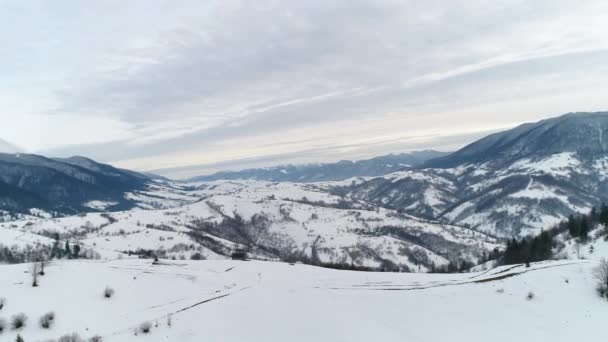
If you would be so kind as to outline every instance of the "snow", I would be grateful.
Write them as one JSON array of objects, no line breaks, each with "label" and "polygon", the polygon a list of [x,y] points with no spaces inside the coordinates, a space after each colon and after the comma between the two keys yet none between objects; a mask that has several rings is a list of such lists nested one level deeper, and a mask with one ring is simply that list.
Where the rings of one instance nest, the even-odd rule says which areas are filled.
[{"label": "snow", "polygon": [[[29,233],[50,236],[55,233],[70,237],[85,248],[97,250],[103,258],[114,258],[121,253],[140,249],[168,251],[168,256],[189,259],[197,252],[207,259],[225,258],[206,247],[199,246],[188,233],[202,221],[209,223],[220,223],[227,217],[238,215],[247,221],[256,215],[264,215],[268,220],[268,236],[263,237],[268,246],[279,249],[287,253],[310,251],[311,245],[317,246],[319,259],[324,262],[335,263],[347,260],[358,266],[379,267],[381,258],[416,271],[429,271],[426,267],[420,267],[401,252],[406,249],[414,250],[423,254],[437,266],[447,265],[448,261],[441,247],[434,252],[409,240],[399,240],[376,232],[384,227],[395,227],[411,235],[432,234],[443,240],[460,245],[459,253],[474,263],[484,252],[502,246],[495,238],[479,234],[472,240],[469,229],[426,221],[391,210],[375,207],[370,210],[368,204],[355,201],[345,208],[337,206],[344,198],[332,194],[324,188],[330,183],[314,184],[282,183],[246,180],[242,181],[220,181],[205,183],[188,183],[166,189],[159,185],[145,195],[137,194],[150,204],[150,209],[138,208],[124,212],[96,213],[59,218],[41,219],[0,223],[0,229],[26,229]],[[235,242],[225,240],[220,236],[204,235],[229,249],[239,248]],[[426,192],[426,201],[436,203],[442,200],[440,193],[430,187]],[[362,246],[371,249],[374,253],[356,253]],[[184,246],[197,245],[196,249],[184,250]],[[358,254],[357,260],[352,260],[352,253]]]},{"label": "snow", "polygon": [[[6,317],[22,312],[29,317],[28,325],[19,333],[28,341],[45,340],[76,331],[85,338],[97,334],[106,342],[139,341],[262,341],[266,342],[281,341],[439,341],[444,340],[474,342],[479,341],[607,341],[608,333],[603,327],[608,313],[608,304],[596,295],[591,272],[596,263],[592,261],[557,261],[532,264],[529,269],[520,264],[476,273],[446,275],[349,272],[270,262],[205,261],[171,262],[154,265],[148,260],[114,260],[109,262],[89,261],[64,261],[51,263],[38,288],[31,288],[27,265],[0,266],[0,293],[8,300],[1,316]],[[56,313],[56,324],[49,330],[38,328],[37,318],[51,310]],[[134,331],[146,320],[152,323],[151,334],[134,336]],[[106,285],[116,290],[113,298],[105,299],[101,294]],[[1,337],[7,341],[15,340],[16,331],[6,331]],[[166,317],[172,314],[172,326],[168,328]],[[535,295],[531,301],[525,298],[530,291]]]},{"label": "snow", "polygon": [[508,168],[504,172],[521,171],[550,174],[555,176],[568,177],[574,173],[578,173],[582,171],[579,167],[581,166],[581,163],[576,156],[576,153],[568,152],[564,152],[555,154],[540,160],[532,160],[528,158],[519,160]]},{"label": "snow", "polygon": [[51,246],[54,240],[35,234],[28,232],[23,229],[17,229],[13,228],[11,229],[0,229],[0,244],[1,244],[7,247],[11,247],[15,246],[21,248],[28,246],[40,245],[44,245]]},{"label": "snow", "polygon": [[90,201],[85,203],[84,206],[87,207],[94,209],[101,210],[106,210],[106,209],[115,205],[119,203],[116,202],[94,200],[96,201]]}]

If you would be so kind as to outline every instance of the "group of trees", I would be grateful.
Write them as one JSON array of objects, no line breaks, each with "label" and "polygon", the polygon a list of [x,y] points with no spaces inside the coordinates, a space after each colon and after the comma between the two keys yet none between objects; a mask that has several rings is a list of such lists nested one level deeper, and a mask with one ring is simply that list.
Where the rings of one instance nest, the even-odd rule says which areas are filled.
[{"label": "group of trees", "polygon": [[583,243],[589,240],[589,233],[599,225],[608,238],[608,205],[602,204],[600,208],[593,208],[588,214],[570,215],[567,221],[561,223],[535,237],[528,237],[519,240],[515,238],[508,242],[506,249],[502,257],[503,264],[513,264],[534,262],[551,259],[553,255],[552,251],[556,244],[554,237],[561,233],[568,232],[571,237]]},{"label": "group of trees", "polygon": [[23,247],[19,247],[16,245],[10,247],[0,244],[0,263],[16,264],[19,263],[33,262],[41,260],[46,256],[50,255],[51,251],[51,247],[43,245],[27,245]]},{"label": "group of trees", "polygon": [[55,241],[52,248],[50,255],[51,259],[59,259],[64,258],[73,259],[77,259],[81,257],[81,249],[80,245],[76,243],[71,246],[69,240],[66,240],[65,243],[61,242],[58,233],[55,237]]},{"label": "group of trees", "polygon": [[605,234],[608,234],[608,206],[604,202],[599,209],[594,207],[587,215],[570,216],[567,222],[567,227],[571,237],[578,238],[583,242],[589,239],[589,233],[593,228],[599,224],[602,226]]},{"label": "group of trees", "polygon": [[540,261],[550,259],[552,256],[552,250],[554,246],[553,238],[554,234],[546,231],[535,237],[518,240],[514,238],[506,244],[507,246],[503,256],[503,263],[508,265],[511,264],[527,263]]}]

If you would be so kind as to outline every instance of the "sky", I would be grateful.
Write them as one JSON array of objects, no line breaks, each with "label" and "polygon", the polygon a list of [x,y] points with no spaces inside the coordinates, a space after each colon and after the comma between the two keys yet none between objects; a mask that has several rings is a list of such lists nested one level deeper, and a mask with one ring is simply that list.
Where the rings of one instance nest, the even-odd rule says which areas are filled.
[{"label": "sky", "polygon": [[569,112],[608,110],[608,97],[605,93],[608,69],[608,1],[537,0],[533,1],[357,0],[209,0],[203,1],[115,0],[0,0],[0,148],[17,146],[21,151],[59,157],[81,155],[122,167],[180,178],[221,170],[289,163],[327,162],[424,149],[451,151],[490,133]]}]

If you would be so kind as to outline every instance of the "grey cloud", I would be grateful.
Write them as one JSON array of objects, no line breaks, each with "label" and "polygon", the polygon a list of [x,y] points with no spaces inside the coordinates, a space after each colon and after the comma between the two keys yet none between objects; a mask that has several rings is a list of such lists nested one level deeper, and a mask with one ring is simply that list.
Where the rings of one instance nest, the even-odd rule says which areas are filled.
[{"label": "grey cloud", "polygon": [[[575,4],[566,0],[489,2],[480,0],[468,1],[334,0],[287,1],[273,0],[249,1],[227,0],[194,1],[136,0],[127,2],[115,0],[97,1],[84,6],[78,1],[59,0],[51,5],[44,1],[21,2],[11,1],[0,4],[0,11],[11,14],[6,22],[1,24],[0,37],[7,42],[0,49],[0,71],[7,77],[0,90],[32,100],[39,112],[48,115],[66,114],[83,118],[110,118],[107,127],[122,127],[130,134],[108,132],[104,143],[46,148],[40,152],[56,155],[82,154],[106,161],[126,161],[144,158],[162,158],[179,153],[239,148],[238,144],[253,143],[271,158],[290,154],[271,150],[279,141],[271,137],[278,132],[291,132],[279,142],[299,153],[326,147],[328,152],[319,151],[320,157],[337,153],[356,133],[382,144],[372,146],[380,153],[412,147],[400,131],[415,137],[436,127],[450,137],[576,110],[590,110],[604,103],[592,86],[606,80],[606,40],[602,14],[607,5],[599,1],[585,1]],[[555,94],[572,95],[572,101],[553,100],[540,107],[538,101]],[[358,141],[349,147],[351,157],[366,153],[366,146]],[[365,131],[366,125],[383,123],[386,129]],[[590,90],[586,98],[573,91],[583,86]],[[313,136],[317,129],[328,129],[327,137]],[[69,117],[65,122],[65,134],[70,135]],[[437,136],[427,144],[440,144]],[[361,122],[354,132],[353,123]],[[199,163],[194,155],[191,164]]]}]

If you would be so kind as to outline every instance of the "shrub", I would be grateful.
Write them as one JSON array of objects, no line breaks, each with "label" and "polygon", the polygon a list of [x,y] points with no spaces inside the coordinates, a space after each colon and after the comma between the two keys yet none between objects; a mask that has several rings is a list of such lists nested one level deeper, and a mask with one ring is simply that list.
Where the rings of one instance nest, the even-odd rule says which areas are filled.
[{"label": "shrub", "polygon": [[168,327],[172,327],[172,316],[171,314],[167,316],[167,325]]},{"label": "shrub", "polygon": [[535,298],[535,294],[533,292],[529,292],[526,297],[527,300],[531,300]]},{"label": "shrub", "polygon": [[16,338],[15,342],[24,342],[24,339],[23,338],[19,333],[16,337]]},{"label": "shrub", "polygon": [[25,327],[27,321],[27,317],[25,314],[21,313],[13,316],[12,315],[11,322],[11,326],[13,330],[18,330],[24,327]]},{"label": "shrub", "polygon": [[0,310],[2,310],[6,303],[6,299],[2,297],[0,297]]},{"label": "shrub", "polygon": [[96,335],[92,337],[89,340],[89,342],[102,342],[102,337],[98,335]]},{"label": "shrub", "polygon": [[41,317],[39,321],[40,327],[44,329],[50,329],[54,322],[55,316],[54,312],[49,312]]},{"label": "shrub", "polygon": [[6,321],[4,319],[0,318],[0,335],[6,328]]},{"label": "shrub", "polygon": [[152,326],[153,325],[149,322],[145,322],[140,325],[140,329],[139,329],[142,333],[146,334],[150,333]]},{"label": "shrub", "polygon": [[73,333],[71,334],[65,335],[61,337],[56,341],[60,342],[85,342],[77,333]]},{"label": "shrub", "polygon": [[104,297],[107,298],[112,298],[114,294],[114,289],[113,289],[108,286],[104,289]]},{"label": "shrub", "polygon": [[606,259],[602,259],[599,265],[595,268],[593,272],[594,278],[598,281],[597,288],[598,294],[602,297],[608,299],[608,262]]}]

